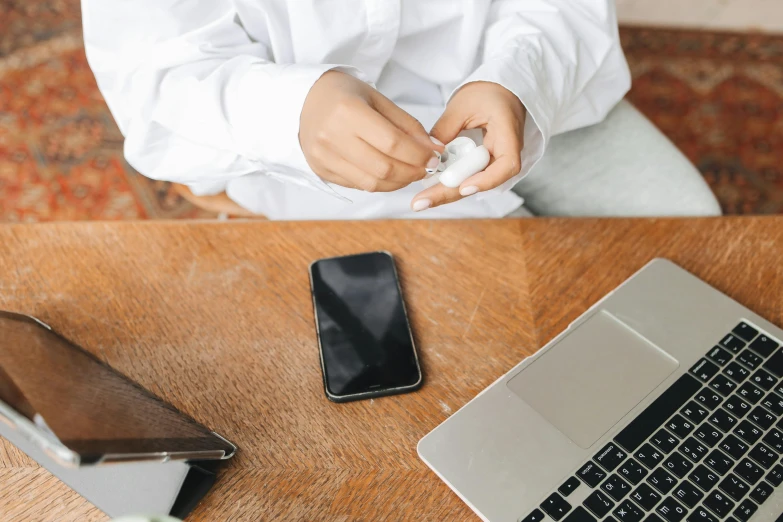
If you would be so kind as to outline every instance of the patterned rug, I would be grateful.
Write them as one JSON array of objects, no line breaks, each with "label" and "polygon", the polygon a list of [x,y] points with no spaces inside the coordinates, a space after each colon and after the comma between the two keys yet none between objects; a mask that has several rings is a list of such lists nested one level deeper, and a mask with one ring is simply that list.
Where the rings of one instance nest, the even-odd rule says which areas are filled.
[{"label": "patterned rug", "polygon": [[[213,217],[174,194],[169,184],[146,179],[127,165],[122,156],[122,138],[97,88],[86,61],[81,40],[78,0],[0,0],[0,221],[96,220]],[[620,31],[635,81],[629,98],[677,144],[704,174],[728,214],[783,213],[783,35],[738,34],[625,27]]]}]

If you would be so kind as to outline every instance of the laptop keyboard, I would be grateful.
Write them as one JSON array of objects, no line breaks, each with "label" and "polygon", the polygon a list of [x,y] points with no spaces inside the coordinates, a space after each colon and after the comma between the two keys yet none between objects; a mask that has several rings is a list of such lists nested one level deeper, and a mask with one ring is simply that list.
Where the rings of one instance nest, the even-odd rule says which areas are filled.
[{"label": "laptop keyboard", "polygon": [[[598,522],[747,522],[783,481],[783,380],[783,350],[778,343],[745,322],[741,322],[687,372],[676,381],[553,493],[533,512],[522,518],[520,522]],[[572,505],[568,498],[580,488],[588,488],[590,492],[580,505]]]}]

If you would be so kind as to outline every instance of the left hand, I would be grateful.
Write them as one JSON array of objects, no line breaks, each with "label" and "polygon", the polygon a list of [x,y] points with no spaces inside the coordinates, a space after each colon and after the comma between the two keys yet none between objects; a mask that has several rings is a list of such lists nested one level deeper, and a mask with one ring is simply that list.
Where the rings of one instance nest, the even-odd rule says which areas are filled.
[{"label": "left hand", "polygon": [[507,89],[495,83],[478,81],[469,83],[458,90],[448,104],[443,114],[431,131],[430,135],[446,144],[455,139],[462,130],[480,128],[485,130],[483,145],[486,146],[491,155],[490,162],[486,169],[470,177],[457,188],[451,188],[437,184],[417,194],[412,201],[411,206],[414,210],[422,210],[453,202],[476,193],[488,190],[499,186],[520,172],[526,111],[519,99]]}]

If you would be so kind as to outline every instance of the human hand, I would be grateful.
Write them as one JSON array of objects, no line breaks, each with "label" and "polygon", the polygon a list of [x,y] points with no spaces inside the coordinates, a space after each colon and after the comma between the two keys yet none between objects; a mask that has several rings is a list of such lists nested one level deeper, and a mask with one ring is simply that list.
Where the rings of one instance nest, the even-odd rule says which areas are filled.
[{"label": "human hand", "polygon": [[480,128],[485,129],[484,144],[491,154],[490,162],[486,169],[468,178],[458,188],[450,188],[440,184],[430,187],[416,195],[411,204],[412,209],[418,211],[456,201],[464,197],[499,186],[520,172],[526,111],[523,105],[515,95],[500,85],[488,82],[471,82],[459,89],[449,102],[443,114],[431,131],[431,135],[443,143],[450,143],[462,130]]},{"label": "human hand", "polygon": [[397,190],[425,177],[425,168],[435,168],[439,163],[434,151],[443,152],[443,146],[432,142],[422,125],[415,119],[366,83],[342,72],[328,71],[314,84],[307,97],[301,114],[299,138],[305,158],[312,169],[321,179],[346,187],[372,192],[387,192]]}]

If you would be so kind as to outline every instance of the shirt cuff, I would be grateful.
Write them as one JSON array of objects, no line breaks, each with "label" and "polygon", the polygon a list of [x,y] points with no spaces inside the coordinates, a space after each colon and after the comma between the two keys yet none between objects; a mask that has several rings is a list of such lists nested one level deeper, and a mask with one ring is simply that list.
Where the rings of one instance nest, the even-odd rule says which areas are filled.
[{"label": "shirt cuff", "polygon": [[335,70],[348,74],[362,81],[368,81],[363,73],[354,67],[330,64],[305,65],[293,64],[264,64],[248,71],[236,94],[234,119],[237,139],[247,159],[259,163],[259,170],[274,178],[323,191],[339,197],[331,186],[314,173],[306,160],[299,141],[300,117],[307,95],[314,84],[328,71]]},{"label": "shirt cuff", "polygon": [[521,153],[520,173],[496,188],[480,193],[479,198],[507,191],[523,178],[543,156],[550,138],[557,102],[543,78],[544,71],[537,63],[535,51],[524,46],[508,47],[480,66],[452,92],[450,98],[463,86],[471,82],[484,81],[498,84],[516,95],[526,109],[523,149]]}]

